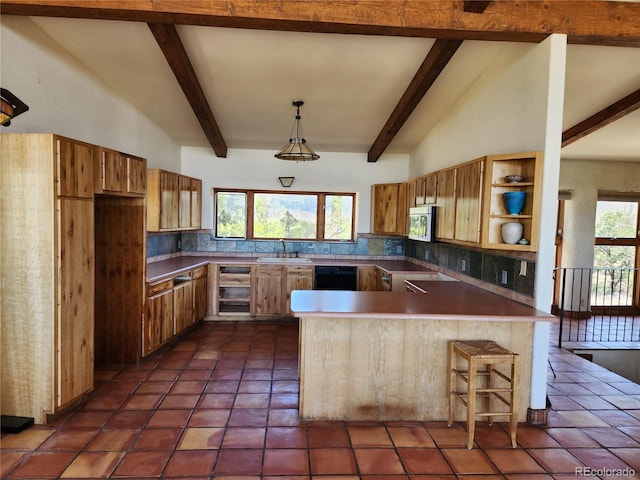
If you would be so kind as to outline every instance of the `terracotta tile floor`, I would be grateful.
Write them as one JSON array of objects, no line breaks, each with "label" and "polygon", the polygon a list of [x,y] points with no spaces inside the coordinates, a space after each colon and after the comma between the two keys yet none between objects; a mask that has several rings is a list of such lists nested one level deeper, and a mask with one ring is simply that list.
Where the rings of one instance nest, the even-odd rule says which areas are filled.
[{"label": "terracotta tile floor", "polygon": [[301,422],[298,418],[297,347],[297,322],[284,321],[271,323],[233,322],[201,324],[170,348],[139,365],[96,372],[96,390],[84,405],[48,426],[35,426],[17,435],[3,434],[0,442],[2,479],[140,478],[313,480],[524,479],[559,479],[582,478],[575,469],[610,470],[592,478],[623,478],[614,470],[640,472],[640,386],[565,351],[551,346],[551,362],[557,377],[549,371],[550,422],[543,428],[521,423],[518,430],[518,449],[510,448],[509,438],[503,426],[478,423],[475,449],[465,449],[466,434],[460,423],[449,429],[444,422]]}]

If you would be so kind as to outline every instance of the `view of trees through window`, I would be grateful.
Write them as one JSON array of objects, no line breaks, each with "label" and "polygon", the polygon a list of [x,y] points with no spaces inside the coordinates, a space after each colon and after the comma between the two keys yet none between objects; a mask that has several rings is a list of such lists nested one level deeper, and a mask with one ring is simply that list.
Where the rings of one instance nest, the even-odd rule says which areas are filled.
[{"label": "view of trees through window", "polygon": [[351,193],[284,192],[278,191],[224,190],[215,190],[216,212],[215,216],[216,226],[216,236],[220,238],[289,239],[312,240],[354,240],[354,222],[355,194]]},{"label": "view of trees through window", "polygon": [[632,304],[634,274],[633,269],[636,263],[636,256],[638,248],[636,239],[638,230],[638,202],[612,201],[598,201],[596,212],[596,223],[595,227],[596,243],[594,253],[591,304],[596,305],[606,304],[613,305],[628,305]]}]

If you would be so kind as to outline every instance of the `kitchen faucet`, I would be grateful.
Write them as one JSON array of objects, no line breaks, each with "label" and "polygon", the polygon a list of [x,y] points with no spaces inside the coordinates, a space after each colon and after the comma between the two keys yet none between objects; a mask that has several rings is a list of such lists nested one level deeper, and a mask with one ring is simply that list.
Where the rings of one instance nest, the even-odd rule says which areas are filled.
[{"label": "kitchen faucet", "polygon": [[286,246],[284,239],[280,239],[280,242],[282,242],[283,252],[282,256],[285,258],[287,257]]}]

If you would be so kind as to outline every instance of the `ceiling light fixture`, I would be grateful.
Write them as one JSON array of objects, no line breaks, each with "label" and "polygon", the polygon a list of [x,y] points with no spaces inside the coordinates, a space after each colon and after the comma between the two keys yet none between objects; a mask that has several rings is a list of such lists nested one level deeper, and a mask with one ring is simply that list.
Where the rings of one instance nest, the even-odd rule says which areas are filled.
[{"label": "ceiling light fixture", "polygon": [[3,88],[0,88],[0,125],[5,126],[9,126],[12,119],[28,110],[30,108],[9,91]]},{"label": "ceiling light fixture", "polygon": [[289,141],[274,157],[284,160],[299,161],[309,161],[316,160],[320,157],[306,145],[306,141],[303,137],[301,124],[300,107],[305,103],[301,100],[296,100],[291,103],[297,108],[295,120],[291,132]]},{"label": "ceiling light fixture", "polygon": [[291,186],[293,183],[295,177],[286,177],[280,176],[282,177],[278,177],[280,182],[283,187],[291,187]]}]

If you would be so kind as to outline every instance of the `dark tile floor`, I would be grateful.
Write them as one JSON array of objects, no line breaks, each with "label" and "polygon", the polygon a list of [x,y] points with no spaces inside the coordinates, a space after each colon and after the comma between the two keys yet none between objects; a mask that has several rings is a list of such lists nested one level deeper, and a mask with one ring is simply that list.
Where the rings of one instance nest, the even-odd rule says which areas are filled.
[{"label": "dark tile floor", "polygon": [[96,390],[84,405],[48,426],[35,426],[17,435],[2,435],[0,442],[2,479],[84,478],[174,478],[237,480],[291,480],[518,479],[622,478],[640,473],[640,386],[564,350],[551,347],[551,362],[557,377],[549,371],[549,397],[552,407],[546,427],[521,424],[518,429],[518,448],[511,449],[508,434],[501,425],[478,424],[475,449],[465,449],[466,434],[461,424],[448,429],[445,422],[301,422],[298,418],[297,346],[298,342],[297,322],[284,321],[271,323],[242,322],[202,323],[170,348],[138,366],[96,372]]}]

